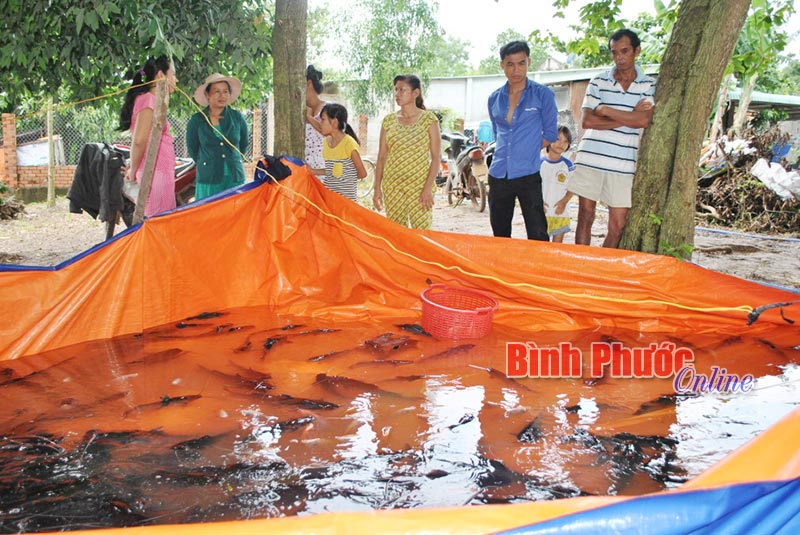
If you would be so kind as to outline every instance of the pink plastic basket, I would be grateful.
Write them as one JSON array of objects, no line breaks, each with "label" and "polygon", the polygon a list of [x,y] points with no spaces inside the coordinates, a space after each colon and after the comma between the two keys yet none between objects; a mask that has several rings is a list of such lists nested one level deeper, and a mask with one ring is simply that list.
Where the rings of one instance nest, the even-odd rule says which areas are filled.
[{"label": "pink plastic basket", "polygon": [[422,327],[434,337],[446,339],[457,339],[482,338],[490,332],[494,314],[498,308],[498,302],[493,298],[474,290],[451,287],[441,284],[433,284],[421,292],[420,296],[422,301]]}]

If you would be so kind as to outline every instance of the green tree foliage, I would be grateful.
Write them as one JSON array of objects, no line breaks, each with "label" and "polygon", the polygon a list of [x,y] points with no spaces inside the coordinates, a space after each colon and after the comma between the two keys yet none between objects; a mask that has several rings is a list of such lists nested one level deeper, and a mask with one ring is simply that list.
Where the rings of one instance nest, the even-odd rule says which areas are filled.
[{"label": "green tree foliage", "polygon": [[[642,42],[641,63],[659,63],[666,47],[678,14],[679,0],[672,0],[668,3],[658,0],[652,0],[655,14],[641,13],[634,22],[621,18],[621,0],[600,0],[588,3],[580,9],[580,24],[569,26],[579,35],[576,39],[566,42],[549,32],[544,36],[537,34],[531,36],[533,42],[545,46],[550,46],[561,53],[571,55],[576,58],[575,65],[581,67],[596,67],[610,64],[611,60],[608,39],[617,29],[629,28],[637,32]],[[556,9],[555,16],[563,18],[563,10],[571,0],[554,0],[553,5]]]},{"label": "green tree foliage", "polygon": [[349,9],[352,27],[343,45],[343,57],[347,58],[349,69],[359,81],[351,83],[348,91],[358,113],[374,113],[381,104],[389,102],[393,92],[392,81],[397,74],[412,72],[420,75],[423,80],[430,78],[442,33],[436,21],[434,9],[427,0],[360,0],[353,9]]},{"label": "green tree foliage", "polygon": [[0,91],[4,95],[6,108],[13,108],[18,100],[27,96],[56,95],[60,88],[66,88],[73,98],[85,98],[99,95],[111,88],[124,86],[134,69],[138,69],[147,56],[165,53],[173,58],[181,87],[192,87],[214,71],[234,74],[244,81],[244,101],[253,100],[262,94],[269,79],[272,18],[267,0],[221,2],[209,0],[54,0],[48,1],[0,0],[0,68],[4,74]]},{"label": "green tree foliage", "polygon": [[508,29],[500,33],[497,37],[492,47],[492,54],[481,60],[478,69],[478,74],[500,74],[503,72],[500,64],[499,51],[501,47],[510,42],[518,40],[528,42],[531,49],[531,64],[528,71],[537,71],[548,58],[550,54],[549,47],[543,39],[538,38],[539,34],[537,31],[532,34],[532,38],[527,38],[516,30]]},{"label": "green tree foliage", "polygon": [[431,76],[441,77],[460,76],[466,75],[469,71],[468,60],[468,50],[469,44],[462,40],[448,36],[440,36],[434,41],[435,51],[431,64],[427,69]]},{"label": "green tree foliage", "polygon": [[752,0],[749,14],[740,33],[733,56],[728,66],[728,72],[733,73],[742,89],[739,108],[736,113],[732,129],[736,132],[741,132],[744,127],[747,109],[759,78],[765,73],[775,68],[780,54],[788,43],[788,34],[782,27],[794,11],[794,4],[792,0]]}]

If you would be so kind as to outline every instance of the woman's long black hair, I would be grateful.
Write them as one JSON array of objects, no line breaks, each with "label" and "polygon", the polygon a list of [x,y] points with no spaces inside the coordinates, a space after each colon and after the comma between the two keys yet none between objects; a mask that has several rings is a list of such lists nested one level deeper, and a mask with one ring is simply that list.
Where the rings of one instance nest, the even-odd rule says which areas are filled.
[{"label": "woman's long black hair", "polygon": [[169,60],[164,54],[156,58],[149,58],[141,69],[134,74],[132,78],[132,86],[128,91],[120,115],[120,122],[119,131],[125,131],[130,129],[134,104],[137,96],[150,90],[151,86],[143,83],[155,80],[158,71],[166,75],[171,65]]},{"label": "woman's long black hair", "polygon": [[338,121],[339,129],[343,131],[348,135],[349,135],[360,145],[359,140],[353,128],[348,122],[348,113],[345,107],[339,104],[333,103],[326,103],[323,107],[320,113],[325,115],[330,119],[335,119]]},{"label": "woman's long black hair", "polygon": [[308,65],[306,72],[306,79],[311,82],[314,89],[317,94],[321,94],[323,91],[323,84],[321,81],[323,77],[323,73],[319,71],[312,65]]}]

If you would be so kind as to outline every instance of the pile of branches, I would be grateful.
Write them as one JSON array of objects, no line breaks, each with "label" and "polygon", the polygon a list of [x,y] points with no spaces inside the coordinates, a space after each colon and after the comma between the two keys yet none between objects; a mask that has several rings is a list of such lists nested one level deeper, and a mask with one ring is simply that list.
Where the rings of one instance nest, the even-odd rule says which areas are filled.
[{"label": "pile of branches", "polygon": [[[793,197],[784,200],[749,172],[760,157],[771,161],[775,144],[788,143],[790,135],[781,133],[777,128],[760,133],[749,132],[742,140],[721,141],[705,153],[700,161],[697,200],[697,223],[702,225],[712,223],[747,232],[772,233],[798,233],[800,229],[800,200]],[[789,170],[789,164],[783,160],[784,167]]]},{"label": "pile of branches", "polygon": [[0,220],[9,220],[15,218],[24,212],[24,204],[15,198],[12,190],[0,182]]}]

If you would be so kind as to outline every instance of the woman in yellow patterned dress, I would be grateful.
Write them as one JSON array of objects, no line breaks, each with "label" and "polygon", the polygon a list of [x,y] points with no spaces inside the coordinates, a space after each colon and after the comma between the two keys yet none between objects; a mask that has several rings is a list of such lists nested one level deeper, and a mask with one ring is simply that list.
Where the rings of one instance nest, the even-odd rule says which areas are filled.
[{"label": "woman in yellow patterned dress", "polygon": [[421,81],[415,74],[397,75],[394,80],[395,101],[400,107],[399,111],[387,115],[382,122],[378,159],[376,165],[373,204],[378,211],[385,205],[387,218],[407,227],[425,229],[431,229],[434,200],[433,190],[440,159],[440,132],[437,116],[425,108],[421,91]]}]

